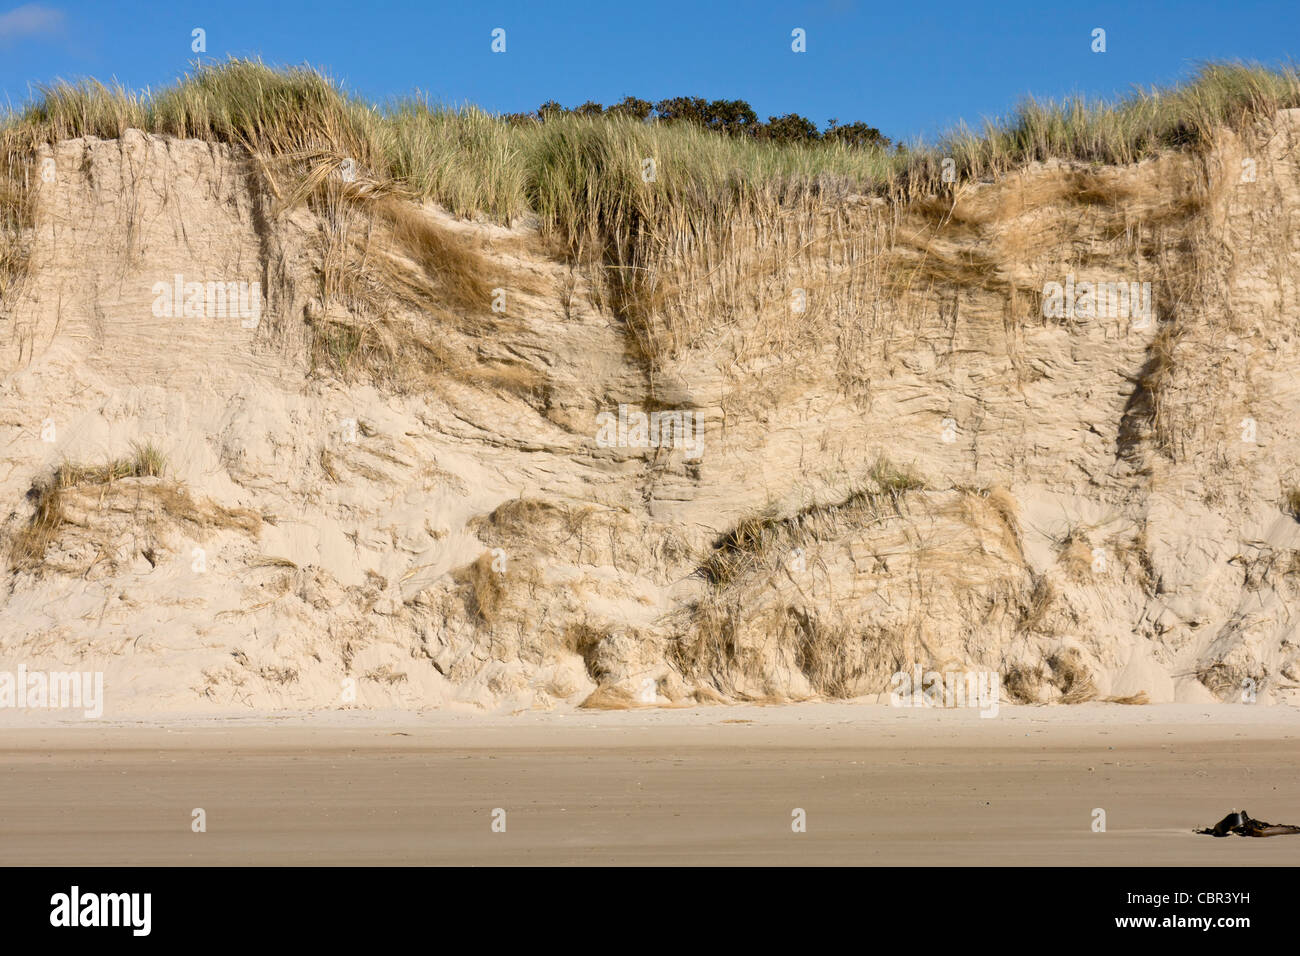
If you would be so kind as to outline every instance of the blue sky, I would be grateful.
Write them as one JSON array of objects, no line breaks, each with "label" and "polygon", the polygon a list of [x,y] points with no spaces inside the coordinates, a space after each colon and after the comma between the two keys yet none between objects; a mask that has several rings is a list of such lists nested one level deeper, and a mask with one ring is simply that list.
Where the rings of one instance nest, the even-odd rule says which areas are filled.
[{"label": "blue sky", "polygon": [[[257,55],[270,63],[319,65],[361,94],[378,99],[419,89],[439,101],[477,104],[494,111],[528,111],[550,98],[570,106],[591,98],[608,104],[630,94],[653,100],[677,94],[747,99],[761,116],[798,111],[822,125],[830,118],[865,121],[895,138],[932,137],[962,119],[972,123],[1008,111],[1024,95],[1114,95],[1139,85],[1177,81],[1206,59],[1245,59],[1274,64],[1300,58],[1300,4],[1251,0],[1229,3],[1173,2],[1074,3],[919,0],[902,4],[825,0],[810,2],[568,2],[564,0],[437,2],[230,0],[226,2],[46,2],[19,5],[0,0],[0,103],[22,104],[36,83],[91,76],[136,87],[165,85],[192,64],[191,29],[206,30],[207,59]],[[506,53],[491,53],[491,30],[506,29]],[[791,52],[791,30],[806,30],[807,53]],[[1106,29],[1107,52],[1091,52],[1091,31]]]}]

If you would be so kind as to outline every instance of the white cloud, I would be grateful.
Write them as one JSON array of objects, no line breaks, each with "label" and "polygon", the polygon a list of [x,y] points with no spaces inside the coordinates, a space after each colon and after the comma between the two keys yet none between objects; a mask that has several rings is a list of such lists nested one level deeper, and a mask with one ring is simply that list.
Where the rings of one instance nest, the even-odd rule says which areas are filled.
[{"label": "white cloud", "polygon": [[36,4],[26,4],[0,15],[0,44],[23,38],[46,34],[54,34],[59,32],[63,26],[64,16],[62,11]]}]

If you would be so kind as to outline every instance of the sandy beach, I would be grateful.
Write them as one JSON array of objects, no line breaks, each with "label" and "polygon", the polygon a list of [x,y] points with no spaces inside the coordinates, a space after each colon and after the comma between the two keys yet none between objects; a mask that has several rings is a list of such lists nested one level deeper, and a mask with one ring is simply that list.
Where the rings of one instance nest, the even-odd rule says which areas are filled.
[{"label": "sandy beach", "polygon": [[[1300,856],[1300,840],[1217,840],[1191,833],[1237,806],[1269,822],[1300,822],[1300,712],[1284,706],[1003,707],[997,719],[980,719],[976,710],[903,710],[868,703],[488,715],[444,712],[299,714],[280,718],[168,718],[167,722],[33,723],[0,726],[0,837],[10,864],[124,865],[587,864],[1192,865],[1293,865]],[[194,809],[205,810],[206,832],[191,831]],[[1094,809],[1106,811],[1106,832],[1093,832]],[[796,808],[806,814],[806,833],[791,830]],[[505,810],[505,832],[492,831],[496,809]]]}]

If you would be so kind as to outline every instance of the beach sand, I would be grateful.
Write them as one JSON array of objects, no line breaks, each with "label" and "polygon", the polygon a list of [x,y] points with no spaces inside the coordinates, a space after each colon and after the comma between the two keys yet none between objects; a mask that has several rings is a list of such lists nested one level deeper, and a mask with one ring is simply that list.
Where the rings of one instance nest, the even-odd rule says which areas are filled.
[{"label": "beach sand", "polygon": [[[498,864],[1293,865],[1300,857],[1300,840],[1214,839],[1192,833],[1237,806],[1271,822],[1300,823],[1300,711],[1286,706],[1147,706],[1003,707],[995,719],[981,719],[976,710],[932,710],[840,703],[591,712],[526,712],[515,716],[454,713],[335,713],[281,717],[179,718],[142,722],[14,723],[12,713],[0,727],[0,844],[10,865]],[[792,832],[794,809],[806,811],[806,833]],[[206,833],[191,832],[195,808],[206,813]],[[1106,811],[1106,832],[1093,832],[1095,808]],[[505,810],[505,833],[491,829],[496,808]]]}]

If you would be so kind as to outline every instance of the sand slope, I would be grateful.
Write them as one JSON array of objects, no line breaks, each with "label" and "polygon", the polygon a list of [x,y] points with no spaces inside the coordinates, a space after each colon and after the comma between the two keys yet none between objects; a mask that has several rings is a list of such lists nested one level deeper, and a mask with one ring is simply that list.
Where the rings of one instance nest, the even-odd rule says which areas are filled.
[{"label": "sand slope", "polygon": [[[1296,110],[1240,140],[1227,134],[1209,158],[1175,154],[1126,169],[1039,165],[999,183],[969,186],[953,202],[896,210],[863,198],[721,239],[719,270],[683,258],[679,310],[696,328],[649,373],[592,276],[549,253],[531,229],[456,222],[435,208],[405,208],[397,218],[282,207],[258,164],[228,147],[142,135],[58,143],[56,181],[40,185],[31,278],[0,318],[0,487],[6,541],[31,528],[44,485],[61,465],[103,463],[149,441],[166,453],[166,474],[68,488],[61,524],[34,560],[9,568],[0,598],[0,668],[102,670],[109,717],[194,710],[344,708],[571,708],[588,699],[611,706],[876,694],[911,666],[996,670],[1011,698],[1050,701],[1144,694],[1152,701],[1236,700],[1249,680],[1263,702],[1288,698],[1300,678],[1294,616],[1300,584],[1300,525],[1286,510],[1287,491],[1300,486],[1299,383]],[[1154,284],[1155,321],[1045,317],[1036,291],[1069,275]],[[702,421],[703,456],[689,460],[681,448],[600,447],[596,416],[619,407],[688,409]],[[259,283],[264,308],[255,329],[233,317],[157,316],[154,286],[184,280]],[[384,344],[387,367],[352,376],[331,369],[328,350],[356,340]],[[790,322],[790,288],[808,290],[812,309]],[[1240,183],[1241,157],[1257,159],[1257,181]]]}]

